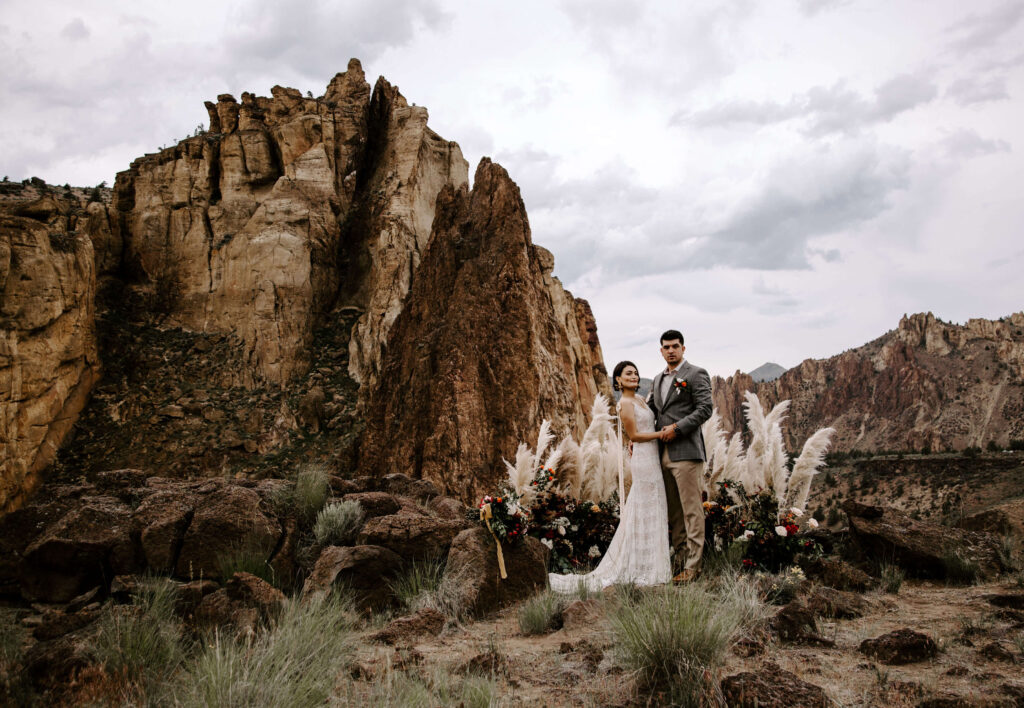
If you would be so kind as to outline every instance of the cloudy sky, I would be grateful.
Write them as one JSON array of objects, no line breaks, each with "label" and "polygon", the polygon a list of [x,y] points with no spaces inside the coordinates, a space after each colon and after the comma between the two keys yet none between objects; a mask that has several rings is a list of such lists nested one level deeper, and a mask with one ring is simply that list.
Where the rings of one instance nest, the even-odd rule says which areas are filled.
[{"label": "cloudy sky", "polygon": [[118,0],[2,0],[0,15],[0,175],[82,185],[108,182],[135,157],[172,143],[208,119],[202,101],[247,90],[267,96],[274,83],[322,94],[330,78],[358,56],[371,82],[380,74],[399,86],[409,101],[429,107],[433,129],[460,144],[473,169],[483,155],[504,165],[522,189],[536,242],[555,252],[557,276],[594,308],[607,363],[631,357],[648,376],[659,367],[657,336],[666,327],[683,329],[691,360],[722,376],[773,361],[788,367],[865,343],[896,326],[902,314],[929,310],[951,322],[1024,310],[1024,140],[1024,0],[776,0],[693,0],[683,3],[618,0],[463,0],[280,0],[143,2]]}]

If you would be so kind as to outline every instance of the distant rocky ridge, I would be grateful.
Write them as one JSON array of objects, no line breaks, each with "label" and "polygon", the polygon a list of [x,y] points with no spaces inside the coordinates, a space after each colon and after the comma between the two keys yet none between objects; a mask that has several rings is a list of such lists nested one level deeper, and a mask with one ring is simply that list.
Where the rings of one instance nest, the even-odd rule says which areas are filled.
[{"label": "distant rocky ridge", "polygon": [[[509,329],[517,366],[500,379],[486,374],[487,360],[454,362],[433,355],[415,364],[429,382],[445,376],[479,388],[472,396],[500,400],[513,378],[522,394],[517,405],[503,404],[500,423],[509,430],[536,430],[542,415],[578,432],[596,391],[610,392],[590,307],[563,290],[552,274],[552,254],[533,246],[522,209],[512,230],[501,223],[509,211],[477,201],[469,231],[451,222],[434,229],[435,203],[443,192],[448,203],[468,184],[468,166],[457,146],[427,128],[427,110],[409,103],[382,77],[372,91],[356,59],[318,98],[305,97],[297,90],[274,86],[271,97],[221,95],[209,109],[210,130],[138,160],[118,176],[108,203],[34,184],[28,193],[6,183],[0,202],[0,286],[4,297],[0,365],[0,512],[18,505],[74,425],[104,366],[110,372],[85,413],[88,421],[74,436],[75,454],[61,458],[58,472],[67,479],[108,469],[112,459],[165,476],[229,474],[286,475],[294,460],[323,461],[354,475],[358,438],[365,433],[370,448],[393,434],[392,420],[363,416],[370,401],[387,400],[394,411],[417,410],[424,390],[379,373],[391,351],[418,359],[423,328],[392,329],[405,310],[437,312],[442,292],[423,287],[410,299],[425,253],[450,250],[470,258],[466,245],[499,233],[508,252],[482,250],[472,272],[482,280],[458,284],[474,295],[480,322],[515,310],[525,325]],[[453,436],[478,452],[472,471],[459,470],[456,494],[470,495],[467,478],[498,474],[507,441],[496,442],[476,410],[463,409],[418,425],[414,449]],[[433,467],[419,467],[409,458],[363,456],[370,475],[403,471],[428,475],[463,464],[459,455],[440,448]],[[506,174],[499,192],[519,194]],[[455,327],[457,318],[434,320],[436,327]],[[515,272],[512,290],[499,288]]]},{"label": "distant rocky ridge", "polygon": [[726,379],[714,377],[714,402],[730,431],[743,431],[743,392],[755,391],[767,408],[786,398],[793,401],[784,429],[788,448],[795,452],[816,429],[826,426],[836,427],[833,450],[961,450],[969,446],[986,447],[990,441],[1005,448],[1012,439],[1024,439],[1024,311],[998,320],[972,319],[963,325],[942,322],[929,313],[902,317],[898,328],[865,345],[824,360],[806,360],[771,382],[758,383],[748,374],[737,373]]},{"label": "distant rocky ridge", "polygon": [[772,362],[768,362],[749,372],[750,377],[758,383],[773,381],[786,372],[786,368]]}]

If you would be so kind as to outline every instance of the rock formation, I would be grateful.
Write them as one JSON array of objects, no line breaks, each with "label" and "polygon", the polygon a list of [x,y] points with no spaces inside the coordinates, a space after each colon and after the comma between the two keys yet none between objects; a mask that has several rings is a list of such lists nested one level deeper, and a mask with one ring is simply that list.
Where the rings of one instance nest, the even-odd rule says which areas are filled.
[{"label": "rock formation", "polygon": [[40,472],[49,464],[82,407],[99,372],[94,323],[95,266],[92,242],[77,230],[89,219],[105,226],[105,207],[98,203],[87,205],[72,194],[33,188],[22,190],[0,203],[0,515],[14,507],[38,484]]},{"label": "rock formation", "polygon": [[755,383],[749,375],[738,373],[724,380],[716,376],[713,382],[715,404],[731,431],[743,431],[743,392],[755,391],[767,408],[781,400],[792,399],[791,414],[784,429],[789,449],[796,451],[815,430],[826,425],[838,429],[832,445],[835,450],[923,449],[959,450],[969,446],[985,447],[990,440],[1005,447],[1011,439],[1024,439],[1024,311],[999,320],[970,319],[964,326],[941,322],[930,313],[905,316],[896,329],[867,344],[825,360],[806,360],[771,382]]},{"label": "rock formation", "polygon": [[333,307],[340,292],[348,302],[366,308],[353,343],[352,370],[361,378],[373,379],[375,353],[402,303],[432,221],[434,201],[442,185],[467,182],[467,167],[456,144],[444,141],[426,127],[427,110],[409,106],[397,90],[381,78],[372,95],[358,61],[353,60],[346,72],[334,77],[322,98],[304,98],[298,90],[274,86],[271,99],[244,93],[240,104],[227,93],[209,104],[210,132],[135,161],[129,170],[118,175],[114,202],[124,240],[126,267],[140,282],[155,290],[172,323],[197,332],[234,333],[244,344],[250,386],[258,379],[281,384],[309,367],[308,351],[314,325]]},{"label": "rock formation", "polygon": [[550,274],[553,260],[549,252],[534,246],[520,192],[504,169],[484,158],[476,172],[473,189],[446,187],[439,198],[433,232],[412,286],[408,305],[395,322],[384,357],[380,385],[371,395],[366,411],[367,425],[361,448],[362,469],[402,473],[436,482],[447,493],[469,500],[505,475],[501,458],[512,456],[519,442],[534,434],[542,419],[551,419],[556,430],[582,433],[587,418],[583,404],[608,387],[588,307],[575,301]]},{"label": "rock formation", "polygon": [[[466,256],[474,265],[457,272],[475,322],[510,335],[476,345],[471,355],[490,362],[512,355],[523,362],[494,376],[466,377],[458,398],[440,397],[458,410],[419,431],[416,446],[432,441],[427,465],[393,465],[380,455],[363,456],[365,473],[380,476],[398,469],[461,488],[475,475],[498,463],[519,430],[535,429],[542,416],[577,432],[586,425],[585,408],[598,390],[608,390],[593,314],[552,278],[552,254],[531,244],[519,192],[503,171],[487,162],[485,173],[502,173],[501,201],[475,200],[472,234],[450,220],[434,228],[439,193],[449,205],[468,185],[468,167],[458,147],[427,128],[427,109],[411,105],[382,77],[371,90],[356,59],[317,99],[277,86],[269,97],[223,95],[208,105],[210,129],[135,161],[117,178],[113,189],[61,196],[36,179],[3,223],[3,334],[1,354],[0,509],[14,505],[31,476],[48,464],[71,425],[77,426],[52,474],[65,482],[128,466],[169,477],[220,475],[288,476],[300,462],[328,462],[346,475],[356,474],[356,450],[370,401],[390,401],[395,410],[414,410],[411,399],[433,396],[433,387],[409,391],[399,376],[379,377],[384,362],[422,349],[415,340],[424,332],[409,325],[396,337],[391,330],[404,312],[428,313],[447,347],[470,337],[467,328],[445,329],[462,301],[439,302],[449,274],[441,260],[487,236],[488,248]],[[515,404],[487,411],[476,404],[506,396],[510,385],[516,386]],[[367,431],[368,451],[385,441],[380,424]],[[436,254],[429,269],[421,267],[429,247]],[[5,182],[1,197],[24,189]],[[107,374],[95,387],[101,359]],[[509,323],[489,321],[507,310]],[[505,217],[515,222],[508,232],[499,224]],[[457,439],[465,450],[444,447]],[[92,391],[92,402],[75,422]]]}]

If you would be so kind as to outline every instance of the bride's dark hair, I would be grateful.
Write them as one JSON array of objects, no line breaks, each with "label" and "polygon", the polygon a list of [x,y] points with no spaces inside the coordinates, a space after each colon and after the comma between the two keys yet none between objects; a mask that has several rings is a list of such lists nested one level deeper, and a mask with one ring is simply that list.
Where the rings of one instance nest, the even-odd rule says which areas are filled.
[{"label": "bride's dark hair", "polygon": [[613,373],[613,390],[620,390],[620,388],[617,379],[621,374],[624,369],[628,366],[631,366],[638,371],[638,367],[632,361],[620,361],[614,368]]}]

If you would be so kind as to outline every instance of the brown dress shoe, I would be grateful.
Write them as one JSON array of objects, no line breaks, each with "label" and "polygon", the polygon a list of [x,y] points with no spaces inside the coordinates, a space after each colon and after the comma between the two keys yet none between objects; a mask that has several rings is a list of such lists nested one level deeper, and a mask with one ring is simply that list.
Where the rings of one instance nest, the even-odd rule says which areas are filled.
[{"label": "brown dress shoe", "polygon": [[673,582],[677,584],[684,584],[696,580],[699,574],[699,570],[692,569],[685,569],[673,578]]}]

